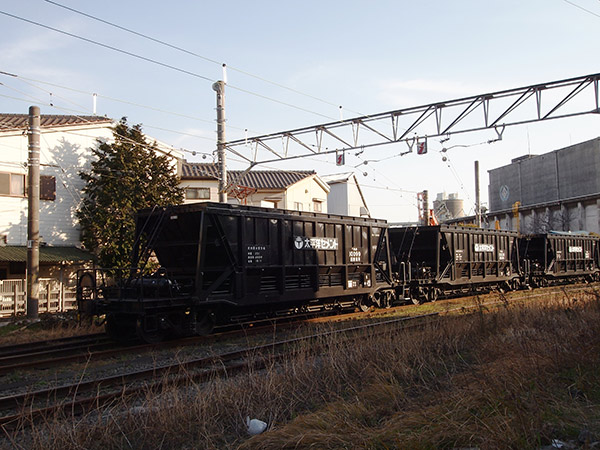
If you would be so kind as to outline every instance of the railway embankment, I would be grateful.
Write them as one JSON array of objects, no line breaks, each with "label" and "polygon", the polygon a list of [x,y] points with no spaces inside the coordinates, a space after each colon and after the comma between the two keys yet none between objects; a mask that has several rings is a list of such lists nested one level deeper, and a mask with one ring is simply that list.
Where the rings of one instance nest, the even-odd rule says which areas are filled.
[{"label": "railway embankment", "polygon": [[[358,337],[333,332],[312,341],[301,341],[281,358],[272,359],[268,363],[198,381],[191,376],[182,383],[164,383],[133,398],[124,395],[94,412],[74,416],[66,408],[47,417],[43,421],[27,422],[5,432],[4,448],[47,448],[49,444],[62,448],[482,448],[546,448],[552,444],[593,449],[600,437],[600,338],[597,333],[600,322],[600,292],[592,287],[574,291],[560,289],[540,295],[540,291],[520,292],[518,302],[499,295],[494,303],[474,297],[466,314],[444,314],[417,327],[366,328]],[[267,431],[252,438],[247,432],[246,417],[259,419],[267,423]]]}]

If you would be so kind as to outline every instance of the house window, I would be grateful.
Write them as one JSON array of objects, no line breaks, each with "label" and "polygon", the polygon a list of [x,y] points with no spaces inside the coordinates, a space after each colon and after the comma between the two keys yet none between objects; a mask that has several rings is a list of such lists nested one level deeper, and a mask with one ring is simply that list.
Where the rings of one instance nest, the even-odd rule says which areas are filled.
[{"label": "house window", "polygon": [[303,209],[303,204],[300,202],[294,202],[294,210],[302,211]]},{"label": "house window", "polygon": [[52,201],[56,200],[56,180],[54,176],[40,176],[40,200],[48,200]]},{"label": "house window", "polygon": [[21,174],[7,173],[0,173],[0,195],[11,196],[21,196],[21,197],[25,195],[25,175]]},{"label": "house window", "polygon": [[210,188],[206,188],[202,187],[204,188],[187,188],[186,191],[186,199],[195,199],[193,200],[202,199],[210,199]]},{"label": "house window", "polygon": [[323,211],[322,206],[322,202],[318,201],[314,201],[313,208],[314,212],[321,212]]}]

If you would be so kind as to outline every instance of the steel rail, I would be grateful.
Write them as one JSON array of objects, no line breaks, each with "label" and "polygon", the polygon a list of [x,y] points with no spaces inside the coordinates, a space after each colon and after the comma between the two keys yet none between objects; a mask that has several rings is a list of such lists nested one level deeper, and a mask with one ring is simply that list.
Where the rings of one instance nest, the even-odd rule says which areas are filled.
[{"label": "steel rail", "polygon": [[[5,427],[17,426],[24,423],[25,417],[29,420],[59,411],[70,411],[74,413],[81,413],[98,408],[125,396],[132,396],[171,384],[186,381],[201,382],[224,376],[229,376],[250,368],[261,368],[295,352],[296,345],[308,342],[321,342],[324,337],[347,334],[352,342],[351,335],[362,336],[361,332],[369,330],[383,333],[388,327],[422,319],[436,318],[458,312],[462,314],[469,310],[471,315],[486,307],[547,296],[550,292],[542,292],[528,295],[527,299],[520,296],[510,300],[503,295],[500,300],[466,306],[458,306],[449,310],[405,317],[397,318],[284,340],[207,357],[199,358],[108,377],[21,394],[0,398],[0,410],[8,411],[17,410],[21,412],[0,416],[0,426]],[[52,401],[57,403],[38,407],[34,405],[42,401]],[[569,289],[562,287],[561,292],[585,290],[589,287]],[[148,378],[155,381],[133,385],[127,383],[137,382]],[[323,344],[309,347],[313,353],[321,349]],[[81,398],[76,397],[93,392],[93,396]],[[406,326],[392,330],[397,333],[406,329]],[[292,349],[281,354],[275,351],[288,348]],[[115,390],[111,392],[101,392],[112,386]],[[410,326],[422,326],[418,323]]]},{"label": "steel rail", "polygon": [[[415,316],[398,318],[382,322],[362,325],[310,335],[242,349],[217,355],[189,360],[117,375],[55,387],[38,391],[14,395],[0,398],[0,410],[6,411],[15,410],[19,412],[0,417],[0,426],[6,427],[22,422],[24,416],[31,419],[62,410],[67,411],[84,412],[91,408],[97,408],[124,396],[130,396],[175,383],[186,381],[202,382],[221,376],[228,376],[250,368],[263,368],[267,363],[276,361],[294,352],[296,350],[277,354],[275,351],[303,343],[319,340],[329,336],[361,332],[367,330],[440,315],[436,312]],[[127,384],[145,379],[150,379],[155,381],[131,386]],[[36,402],[56,402],[50,405],[36,406]],[[81,398],[76,397],[94,392],[93,396]],[[115,388],[110,392],[102,392],[111,387]],[[311,352],[320,347],[311,347]]]},{"label": "steel rail", "polygon": [[105,336],[105,333],[95,333],[73,336],[42,341],[36,341],[14,344],[7,344],[0,346],[0,357],[10,356],[22,353],[40,350],[45,350],[51,348],[57,348],[63,345],[69,345],[74,342],[89,341],[101,338]]}]

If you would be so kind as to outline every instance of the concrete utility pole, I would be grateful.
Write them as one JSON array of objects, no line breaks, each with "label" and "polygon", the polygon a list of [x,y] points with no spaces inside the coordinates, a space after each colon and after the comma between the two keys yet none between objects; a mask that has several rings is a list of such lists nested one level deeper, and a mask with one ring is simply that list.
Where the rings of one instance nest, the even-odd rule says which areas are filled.
[{"label": "concrete utility pole", "polygon": [[227,195],[226,191],[227,183],[227,173],[226,164],[225,145],[226,141],[225,134],[225,81],[217,81],[212,86],[213,90],[217,93],[217,149],[219,173],[219,202],[223,203],[227,203]]},{"label": "concrete utility pole", "polygon": [[39,296],[39,207],[40,185],[40,108],[36,106],[29,107],[28,130],[28,147],[29,151],[28,172],[28,189],[27,194],[28,198],[27,259],[27,318],[31,320],[38,320]]},{"label": "concrete utility pole", "polygon": [[429,208],[428,194],[428,190],[424,190],[423,193],[423,221],[423,225],[427,226],[430,225]]},{"label": "concrete utility pole", "polygon": [[480,198],[479,172],[479,161],[474,161],[475,179],[475,213],[476,223],[477,227],[481,227],[482,223],[481,211]]}]

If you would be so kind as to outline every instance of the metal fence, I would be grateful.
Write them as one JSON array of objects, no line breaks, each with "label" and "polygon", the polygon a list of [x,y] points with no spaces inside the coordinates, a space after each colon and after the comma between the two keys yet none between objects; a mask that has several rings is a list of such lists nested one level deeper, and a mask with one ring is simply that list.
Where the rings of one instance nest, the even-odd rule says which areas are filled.
[{"label": "metal fence", "polygon": [[[67,286],[58,279],[42,278],[39,281],[40,288],[39,297],[39,313],[52,312],[59,312],[73,310],[77,308],[76,295],[76,288]],[[26,314],[26,301],[27,297],[26,290],[26,279],[8,279],[6,280],[0,280],[0,318],[5,318],[19,315]]]}]

